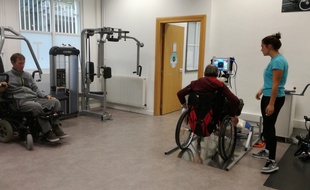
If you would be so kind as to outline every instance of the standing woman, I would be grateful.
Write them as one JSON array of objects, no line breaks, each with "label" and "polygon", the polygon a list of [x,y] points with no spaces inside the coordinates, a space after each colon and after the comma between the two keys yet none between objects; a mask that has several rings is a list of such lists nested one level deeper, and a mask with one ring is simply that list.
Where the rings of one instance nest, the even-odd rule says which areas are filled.
[{"label": "standing woman", "polygon": [[[285,86],[287,78],[288,72],[288,64],[285,58],[279,52],[281,45],[281,33],[277,33],[266,37],[262,39],[261,46],[261,50],[264,56],[270,56],[271,60],[265,69],[263,74],[264,82],[263,87],[258,91],[256,95],[256,99],[261,100],[261,112],[263,119],[263,132],[262,136],[264,137],[266,144],[265,149],[257,153],[253,153],[252,157],[267,159],[265,166],[261,170],[262,173],[270,173],[278,170],[279,168],[275,162],[277,142],[275,124],[279,113],[285,101]],[[262,99],[260,98],[262,94]]]}]

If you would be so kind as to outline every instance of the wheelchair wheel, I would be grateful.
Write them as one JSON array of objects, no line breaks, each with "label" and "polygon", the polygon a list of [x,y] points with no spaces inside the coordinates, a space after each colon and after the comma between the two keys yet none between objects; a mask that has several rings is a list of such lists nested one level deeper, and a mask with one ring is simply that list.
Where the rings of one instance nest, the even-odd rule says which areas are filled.
[{"label": "wheelchair wheel", "polygon": [[183,150],[187,149],[187,147],[191,144],[193,137],[194,133],[191,131],[190,126],[188,122],[189,110],[186,110],[186,111],[182,113],[177,123],[175,134],[175,140],[178,147]]},{"label": "wheelchair wheel", "polygon": [[12,139],[13,135],[13,129],[10,123],[5,120],[0,120],[0,140],[1,142],[5,142],[5,143],[10,141]]},{"label": "wheelchair wheel", "polygon": [[310,10],[310,2],[305,0],[301,0],[299,3],[299,6],[300,10],[305,11]]},{"label": "wheelchair wheel", "polygon": [[27,134],[26,139],[26,146],[27,150],[32,150],[33,148],[33,138],[31,134]]},{"label": "wheelchair wheel", "polygon": [[219,153],[221,157],[223,160],[227,160],[233,156],[236,144],[237,131],[235,125],[234,127],[229,116],[226,116],[223,120],[221,124],[219,133],[218,142],[219,143],[218,145]]}]

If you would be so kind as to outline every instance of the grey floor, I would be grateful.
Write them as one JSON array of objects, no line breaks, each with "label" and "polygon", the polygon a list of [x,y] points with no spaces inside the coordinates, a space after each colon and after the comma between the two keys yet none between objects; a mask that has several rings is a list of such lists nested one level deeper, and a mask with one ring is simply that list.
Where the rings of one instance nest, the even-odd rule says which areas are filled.
[{"label": "grey floor", "polygon": [[[263,186],[269,175],[260,173],[260,168],[265,164],[265,160],[251,158],[251,153],[260,149],[253,149],[244,156],[232,169],[228,171],[196,162],[192,162],[179,158],[175,154],[165,155],[164,152],[175,146],[174,135],[176,123],[180,113],[176,112],[162,116],[152,116],[114,110],[108,110],[112,114],[113,120],[102,122],[99,117],[89,116],[81,116],[67,119],[62,121],[65,130],[70,136],[55,144],[36,142],[32,151],[27,151],[22,142],[16,141],[8,143],[0,143],[0,189],[7,190],[82,190],[86,189],[99,190],[129,190],[133,189],[152,190],[163,190],[216,189],[271,189]],[[278,143],[277,160],[282,157],[289,145],[284,143]]]}]

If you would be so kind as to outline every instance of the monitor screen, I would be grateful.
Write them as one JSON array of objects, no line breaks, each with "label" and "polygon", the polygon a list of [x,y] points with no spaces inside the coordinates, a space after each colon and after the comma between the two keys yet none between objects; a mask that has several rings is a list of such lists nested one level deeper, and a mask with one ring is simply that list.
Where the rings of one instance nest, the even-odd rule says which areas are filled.
[{"label": "monitor screen", "polygon": [[221,71],[231,71],[230,64],[230,58],[218,58],[214,57],[212,60],[212,64],[216,66]]}]

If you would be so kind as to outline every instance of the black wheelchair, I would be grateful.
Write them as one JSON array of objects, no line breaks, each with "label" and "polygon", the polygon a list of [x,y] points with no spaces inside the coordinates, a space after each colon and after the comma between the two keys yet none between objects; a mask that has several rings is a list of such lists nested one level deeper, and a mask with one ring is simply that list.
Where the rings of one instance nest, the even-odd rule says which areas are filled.
[{"label": "black wheelchair", "polygon": [[37,136],[39,129],[35,127],[36,125],[31,113],[21,113],[12,111],[8,102],[6,101],[1,100],[0,105],[1,109],[0,116],[1,114],[0,121],[0,142],[2,142],[6,143],[14,139],[19,137],[25,141],[26,147],[30,151],[33,147],[33,136]]},{"label": "black wheelchair", "polygon": [[[178,147],[182,150],[186,150],[193,140],[194,136],[203,137],[208,136],[212,134],[218,137],[218,152],[220,156],[223,160],[228,160],[233,156],[236,144],[237,134],[237,130],[236,126],[233,126],[231,119],[228,115],[229,103],[226,98],[221,95],[217,92],[212,93],[190,92],[188,99],[188,109],[183,112],[180,117],[177,123],[176,127],[175,136],[175,140]],[[237,115],[240,115],[243,107],[243,101],[244,100],[240,99],[240,104],[239,109]]]},{"label": "black wheelchair", "polygon": [[[55,125],[53,121],[61,116],[63,112],[53,113],[46,111],[44,115],[41,115],[37,117],[33,116],[32,112],[19,112],[13,109],[11,105],[16,103],[13,96],[8,96],[0,93],[0,142],[6,143],[14,139],[18,138],[22,139],[25,143],[28,150],[32,150],[33,146],[34,138],[40,138],[44,141],[44,136],[42,135],[41,128],[38,122],[38,117],[48,120],[50,122],[51,126]],[[0,81],[8,82],[9,77],[8,74],[0,73]]]},{"label": "black wheelchair", "polygon": [[44,136],[41,131],[41,128],[38,122],[38,117],[45,119],[50,122],[51,126],[56,125],[52,122],[57,118],[59,118],[62,114],[62,112],[56,113],[47,112],[43,115],[37,116],[37,117],[33,116],[32,112],[17,112],[12,109],[10,104],[12,104],[11,100],[1,100],[0,103],[0,142],[6,143],[12,140],[17,138],[22,139],[25,143],[27,149],[32,151],[34,139],[40,138],[42,141],[46,141]]}]

